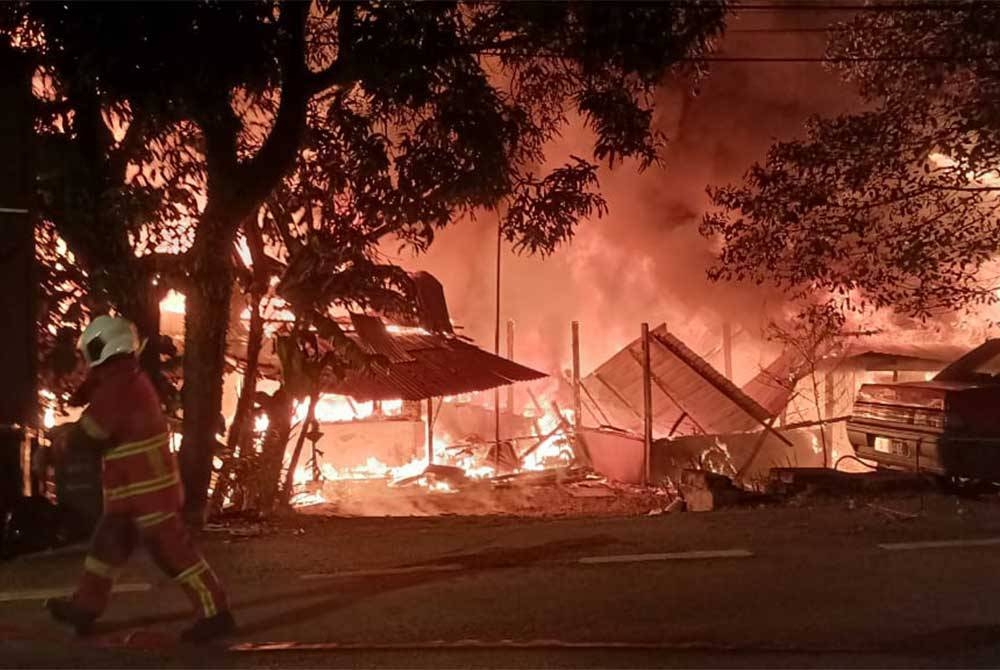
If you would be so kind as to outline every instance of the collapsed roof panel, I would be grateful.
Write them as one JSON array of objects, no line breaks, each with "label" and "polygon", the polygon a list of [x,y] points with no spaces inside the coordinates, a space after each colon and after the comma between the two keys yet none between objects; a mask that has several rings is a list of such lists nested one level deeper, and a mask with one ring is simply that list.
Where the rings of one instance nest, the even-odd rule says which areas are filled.
[{"label": "collapsed roof panel", "polygon": [[[697,433],[720,433],[746,431],[757,427],[770,416],[767,410],[737,387],[670,333],[664,324],[651,331],[650,355],[653,402],[653,432],[659,437]],[[641,339],[637,338],[583,380],[586,397],[598,405],[614,426],[636,432],[642,432],[643,380]]]},{"label": "collapsed roof panel", "polygon": [[793,393],[797,382],[801,375],[802,359],[796,352],[786,351],[745,384],[742,388],[743,393],[756,401],[771,416],[781,413],[788,404]]}]

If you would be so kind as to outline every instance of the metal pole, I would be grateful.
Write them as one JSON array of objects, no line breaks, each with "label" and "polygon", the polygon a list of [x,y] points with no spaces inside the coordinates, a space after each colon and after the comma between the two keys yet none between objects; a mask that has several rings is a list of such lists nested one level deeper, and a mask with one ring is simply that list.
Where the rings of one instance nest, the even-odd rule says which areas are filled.
[{"label": "metal pole", "polygon": [[731,381],[733,380],[732,351],[732,330],[730,322],[725,322],[722,329],[723,343],[724,365],[725,376]]},{"label": "metal pole", "polygon": [[[500,350],[501,277],[502,226],[498,216],[496,255],[496,295],[495,306],[496,310],[495,317],[495,355],[499,356]],[[495,462],[496,472],[499,473],[500,463],[500,437],[501,429],[500,406],[500,391],[498,386],[494,391],[495,439]]]},{"label": "metal pole", "polygon": [[643,485],[647,485],[649,481],[650,469],[650,457],[652,441],[652,398],[650,352],[650,336],[648,323],[642,323],[641,329],[642,341],[643,392],[644,404],[644,442],[643,465]]},{"label": "metal pole", "polygon": [[427,452],[427,457],[428,465],[434,464],[434,415],[433,398],[427,398],[426,402],[427,406],[426,432]]},{"label": "metal pole", "polygon": [[[507,322],[507,348],[506,352],[508,360],[513,360],[514,356],[514,321],[510,318]],[[507,398],[506,402],[507,412],[510,414],[514,414],[515,396],[514,384],[510,384],[507,388]]]},{"label": "metal pole", "polygon": [[572,363],[573,367],[572,372],[574,421],[573,423],[575,431],[579,429],[581,422],[580,361],[579,321],[572,321]]}]

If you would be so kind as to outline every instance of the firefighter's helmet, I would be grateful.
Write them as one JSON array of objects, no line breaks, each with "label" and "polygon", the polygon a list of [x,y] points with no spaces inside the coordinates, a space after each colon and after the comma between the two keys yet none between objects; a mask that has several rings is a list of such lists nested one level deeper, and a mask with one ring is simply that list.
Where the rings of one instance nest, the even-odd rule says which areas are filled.
[{"label": "firefighter's helmet", "polygon": [[78,345],[88,366],[95,367],[103,363],[113,356],[121,354],[135,354],[139,347],[137,334],[134,326],[129,320],[119,317],[101,315],[92,320],[84,330],[79,340]]}]

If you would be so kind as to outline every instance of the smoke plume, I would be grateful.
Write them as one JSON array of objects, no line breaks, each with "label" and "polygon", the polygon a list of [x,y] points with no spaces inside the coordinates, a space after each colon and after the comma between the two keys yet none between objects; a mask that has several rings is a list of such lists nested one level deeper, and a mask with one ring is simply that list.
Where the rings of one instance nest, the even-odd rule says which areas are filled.
[{"label": "smoke plume", "polygon": [[[708,282],[705,271],[713,261],[712,243],[698,235],[698,225],[709,204],[705,187],[738,181],[752,162],[762,160],[772,141],[799,136],[809,115],[841,113],[858,104],[850,89],[819,63],[715,62],[696,95],[685,85],[665,84],[658,96],[657,125],[668,137],[662,164],[639,174],[629,163],[601,173],[601,187],[611,211],[604,219],[582,222],[573,241],[548,258],[516,257],[505,244],[502,260],[501,319],[516,321],[515,359],[554,373],[570,365],[570,323],[580,321],[582,365],[585,374],[639,334],[640,322],[667,323],[669,329],[722,369],[718,354],[723,322],[731,322],[734,332],[734,375],[738,383],[753,375],[773,352],[762,349],[761,333],[768,317],[783,307],[781,295],[758,288]],[[443,282],[453,318],[481,347],[493,349],[495,310],[496,221],[484,216],[443,231],[427,254],[399,260],[409,268],[429,270]],[[732,16],[719,56],[821,56],[827,35],[810,29],[828,25],[830,17],[807,13],[743,13]],[[593,137],[578,124],[551,145],[548,155],[553,166],[570,154],[589,155]]]}]

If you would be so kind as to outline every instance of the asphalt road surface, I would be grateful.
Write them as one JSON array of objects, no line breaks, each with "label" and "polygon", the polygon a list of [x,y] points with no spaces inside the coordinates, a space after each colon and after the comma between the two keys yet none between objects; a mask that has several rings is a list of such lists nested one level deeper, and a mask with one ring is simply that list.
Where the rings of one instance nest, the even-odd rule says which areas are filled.
[{"label": "asphalt road surface", "polygon": [[146,557],[138,556],[119,582],[121,588],[96,637],[80,640],[48,623],[40,602],[51,590],[70,589],[82,557],[78,551],[25,557],[0,565],[0,667],[210,666],[215,667],[664,667],[959,667],[1000,666],[1000,500],[970,501],[936,495],[908,496],[877,500],[828,500],[797,508],[775,507],[642,517],[533,520],[510,518],[291,519],[272,532],[247,538],[216,532],[202,539],[207,555],[230,587],[241,631],[231,642],[194,650],[177,644],[175,635],[186,623],[186,604],[174,586],[160,577]]}]

